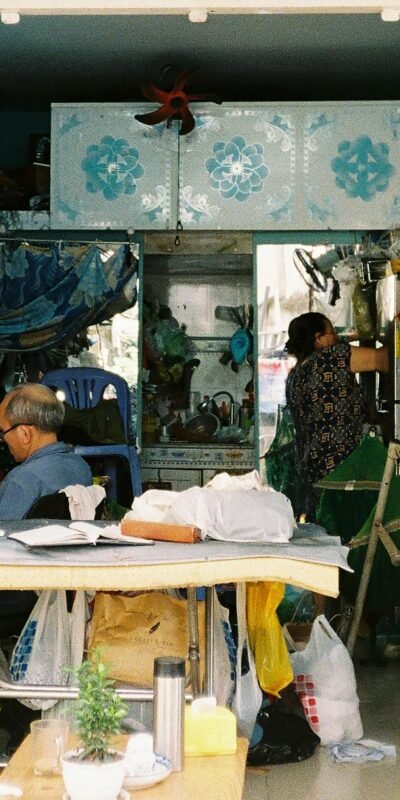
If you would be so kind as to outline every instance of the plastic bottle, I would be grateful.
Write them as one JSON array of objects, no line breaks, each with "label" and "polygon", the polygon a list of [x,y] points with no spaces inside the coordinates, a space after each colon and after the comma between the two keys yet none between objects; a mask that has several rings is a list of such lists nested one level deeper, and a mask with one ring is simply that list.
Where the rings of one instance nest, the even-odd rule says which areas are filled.
[{"label": "plastic bottle", "polygon": [[166,443],[170,442],[170,436],[169,431],[167,426],[163,425],[161,428],[160,436],[159,439],[160,443]]},{"label": "plastic bottle", "polygon": [[228,403],[224,400],[223,400],[220,407],[219,408],[219,413],[222,426],[223,425],[229,425],[229,416],[230,418]]},{"label": "plastic bottle", "polygon": [[254,423],[254,394],[250,393],[247,398],[243,398],[241,407],[239,413],[239,425],[249,440],[253,434],[252,430]]},{"label": "plastic bottle", "polygon": [[146,393],[144,400],[142,416],[142,438],[143,444],[151,444],[159,441],[160,419],[157,409],[154,395],[151,393]]},{"label": "plastic bottle", "polygon": [[249,402],[248,398],[243,398],[241,406],[239,412],[239,425],[241,429],[242,429],[244,433],[248,433],[249,428],[251,424]]},{"label": "plastic bottle", "polygon": [[184,722],[185,700],[185,660],[180,657],[159,657],[154,660],[154,701],[153,724],[154,749],[156,753],[166,756],[171,762],[173,771],[182,771],[184,766]]}]

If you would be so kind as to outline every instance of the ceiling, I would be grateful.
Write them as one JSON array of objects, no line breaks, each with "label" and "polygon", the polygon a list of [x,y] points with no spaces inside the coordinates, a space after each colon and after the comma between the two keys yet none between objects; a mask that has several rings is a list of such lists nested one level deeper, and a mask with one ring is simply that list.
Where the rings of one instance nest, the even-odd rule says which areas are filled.
[{"label": "ceiling", "polygon": [[48,109],[51,102],[136,102],[144,99],[140,87],[142,81],[148,79],[163,88],[170,88],[165,82],[182,70],[196,70],[186,85],[191,92],[215,92],[225,101],[400,100],[400,23],[383,22],[378,13],[276,14],[210,14],[204,24],[190,22],[187,14],[178,14],[22,16],[18,25],[0,25],[0,109]]}]

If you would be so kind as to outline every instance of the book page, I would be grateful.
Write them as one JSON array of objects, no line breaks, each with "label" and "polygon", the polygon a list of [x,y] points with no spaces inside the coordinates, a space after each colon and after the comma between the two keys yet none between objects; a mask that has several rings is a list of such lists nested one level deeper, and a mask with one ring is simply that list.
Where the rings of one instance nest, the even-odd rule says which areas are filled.
[{"label": "book page", "polygon": [[152,544],[148,539],[121,535],[118,524],[113,524],[103,527],[83,521],[73,521],[70,525],[64,526],[55,524],[36,528],[11,534],[8,538],[17,540],[29,547],[72,545],[91,545],[111,543],[133,545],[145,545]]},{"label": "book page", "polygon": [[55,525],[44,526],[21,532],[10,534],[9,538],[17,540],[30,547],[38,546],[72,544],[94,544],[99,535],[98,529],[94,528],[94,533],[89,531],[82,531],[55,524]]},{"label": "book page", "polygon": [[121,543],[130,544],[149,544],[148,539],[128,536],[121,534],[119,524],[111,524],[102,528],[97,527],[89,522],[81,521],[74,521],[68,528],[85,533],[89,535],[93,535],[93,531],[96,531],[97,539],[107,539]]}]

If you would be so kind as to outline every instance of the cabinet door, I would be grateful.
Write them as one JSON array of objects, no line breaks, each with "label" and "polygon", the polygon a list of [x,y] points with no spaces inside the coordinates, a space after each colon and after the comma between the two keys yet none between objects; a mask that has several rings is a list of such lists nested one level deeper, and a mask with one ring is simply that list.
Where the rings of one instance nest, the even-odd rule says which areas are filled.
[{"label": "cabinet door", "polygon": [[137,122],[135,114],[148,110],[147,106],[122,104],[81,104],[73,105],[57,104],[52,106],[51,213],[52,227],[79,229],[84,228],[94,229],[101,228],[165,229],[171,227],[171,206],[176,210],[175,180],[171,181],[171,170],[177,159],[177,133],[161,125],[150,127]]},{"label": "cabinet door", "polygon": [[297,165],[299,177],[304,176],[304,229],[383,229],[398,226],[400,222],[400,196],[398,178],[400,163],[400,118],[398,104],[361,102],[357,103],[339,103],[303,104],[298,107],[297,116],[299,129],[303,130],[303,165]]},{"label": "cabinet door", "polygon": [[295,133],[294,116],[289,106],[244,103],[240,105],[225,104],[221,107],[196,105],[196,125],[192,133],[180,138],[179,193],[180,202],[179,215],[184,228],[242,230],[289,228],[293,226],[295,175]]}]

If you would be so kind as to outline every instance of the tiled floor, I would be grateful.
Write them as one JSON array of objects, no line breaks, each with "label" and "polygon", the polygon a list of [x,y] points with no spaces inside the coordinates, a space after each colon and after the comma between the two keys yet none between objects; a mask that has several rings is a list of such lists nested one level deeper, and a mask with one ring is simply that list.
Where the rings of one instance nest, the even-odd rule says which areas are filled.
[{"label": "tiled floor", "polygon": [[400,661],[391,661],[386,667],[374,666],[356,666],[357,681],[361,715],[365,737],[396,745],[398,756],[394,759],[385,758],[380,762],[371,762],[363,764],[342,764],[333,762],[324,747],[318,747],[311,758],[301,763],[275,766],[265,770],[248,769],[246,773],[244,800],[398,800],[400,781]]}]

